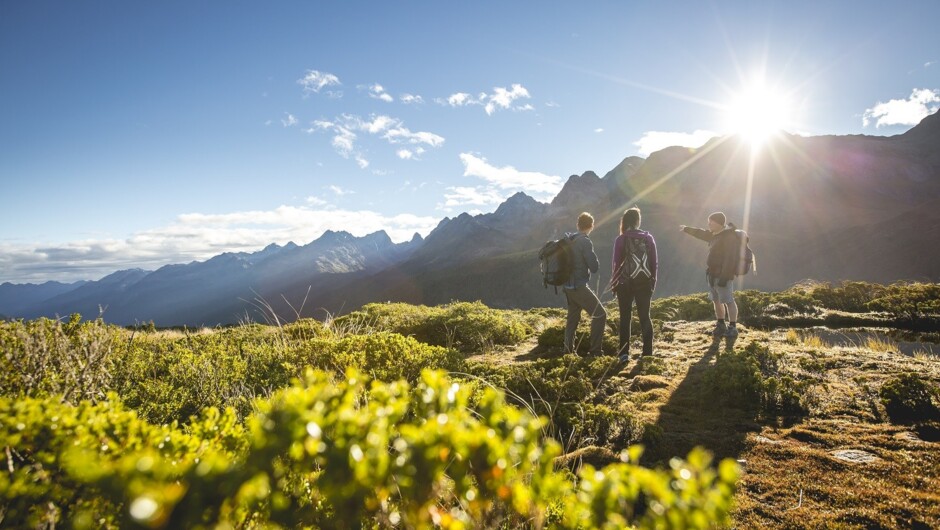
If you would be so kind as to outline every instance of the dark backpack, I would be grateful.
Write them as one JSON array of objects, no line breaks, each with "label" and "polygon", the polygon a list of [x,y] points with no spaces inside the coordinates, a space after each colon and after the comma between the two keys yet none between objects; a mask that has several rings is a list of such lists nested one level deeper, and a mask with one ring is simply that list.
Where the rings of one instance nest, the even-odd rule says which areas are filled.
[{"label": "dark backpack", "polygon": [[624,260],[620,267],[619,283],[627,283],[634,280],[648,280],[652,277],[652,273],[649,267],[649,253],[646,239],[624,236]]},{"label": "dark backpack", "polygon": [[573,265],[573,254],[571,246],[571,240],[567,237],[547,242],[542,248],[539,253],[540,266],[543,277],[543,284],[546,288],[550,285],[557,287],[566,284],[571,276]]},{"label": "dark backpack", "polygon": [[735,272],[736,276],[747,275],[752,269],[756,274],[756,259],[752,250],[749,246],[749,236],[742,230],[734,230],[738,240],[738,246],[737,244],[739,258],[737,262],[737,266]]}]

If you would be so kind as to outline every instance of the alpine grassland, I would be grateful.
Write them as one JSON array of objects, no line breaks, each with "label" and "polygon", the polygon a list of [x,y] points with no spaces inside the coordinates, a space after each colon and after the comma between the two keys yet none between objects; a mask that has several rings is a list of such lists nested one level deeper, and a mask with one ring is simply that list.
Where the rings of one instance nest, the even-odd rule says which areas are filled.
[{"label": "alpine grassland", "polygon": [[398,303],[370,304],[347,315],[275,325],[245,324],[230,328],[161,330],[149,325],[126,328],[76,317],[0,322],[0,528],[721,528],[932,528],[940,525],[940,285],[847,283],[802,283],[780,293],[740,292],[741,334],[734,344],[712,339],[713,313],[705,294],[654,300],[654,356],[638,358],[639,335],[627,362],[617,360],[617,302],[605,300],[609,316],[603,356],[586,356],[587,318],[582,318],[577,354],[563,352],[563,309],[497,310],[475,301],[432,307]]}]

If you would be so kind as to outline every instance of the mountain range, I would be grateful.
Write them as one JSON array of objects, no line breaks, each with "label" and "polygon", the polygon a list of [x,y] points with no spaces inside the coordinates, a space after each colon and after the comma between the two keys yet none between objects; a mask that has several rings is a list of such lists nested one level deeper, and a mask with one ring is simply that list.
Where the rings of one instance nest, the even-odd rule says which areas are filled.
[{"label": "mountain range", "polygon": [[457,300],[480,300],[493,307],[564,306],[564,296],[542,286],[537,253],[542,244],[574,230],[576,217],[582,211],[592,212],[598,224],[591,236],[602,267],[592,282],[606,302],[612,249],[623,210],[635,204],[642,208],[642,226],[656,237],[660,260],[656,297],[704,291],[705,244],[680,232],[679,225],[704,226],[709,212],[724,211],[730,220],[748,231],[758,270],[740,279],[739,288],[781,289],[805,279],[889,282],[903,279],[940,281],[940,114],[933,114],[904,134],[888,137],[855,135],[806,137],[782,134],[758,149],[736,136],[716,138],[699,148],[669,147],[646,158],[628,157],[602,177],[591,171],[571,176],[551,203],[541,203],[521,192],[511,196],[492,213],[444,218],[427,237],[396,244],[382,231],[360,237],[330,230],[308,245],[271,245],[255,253],[225,253],[203,262],[165,266],[155,271],[123,270],[89,283],[0,284],[0,315],[29,318],[77,313],[124,325],[152,321],[158,326],[209,325],[344,313],[376,300],[436,304]]}]

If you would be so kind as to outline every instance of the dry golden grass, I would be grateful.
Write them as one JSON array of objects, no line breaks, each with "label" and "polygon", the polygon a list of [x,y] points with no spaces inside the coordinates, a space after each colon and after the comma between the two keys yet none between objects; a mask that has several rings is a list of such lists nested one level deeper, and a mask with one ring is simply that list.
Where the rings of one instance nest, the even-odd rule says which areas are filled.
[{"label": "dry golden grass", "polygon": [[[904,356],[893,343],[873,339],[855,347],[832,347],[815,335],[792,330],[772,333],[742,328],[735,349],[742,348],[755,341],[767,345],[774,352],[782,353],[781,370],[798,381],[807,381],[806,401],[811,404],[808,415],[792,418],[759,418],[744,408],[720,406],[702,398],[701,386],[722,352],[712,344],[710,322],[671,322],[672,337],[668,342],[657,339],[654,355],[665,364],[664,374],[647,376],[634,358],[609,380],[622,391],[610,397],[610,405],[628,409],[645,429],[646,461],[652,465],[664,465],[671,456],[686,454],[693,446],[704,446],[717,456],[738,459],[743,469],[733,516],[735,528],[940,528],[940,444],[934,431],[918,432],[910,426],[892,425],[877,394],[883,383],[901,372],[916,372],[940,386],[940,364],[933,355]],[[876,458],[868,463],[843,461],[833,454],[841,450],[862,451]],[[526,362],[532,352],[509,348],[499,354],[502,362]]]}]

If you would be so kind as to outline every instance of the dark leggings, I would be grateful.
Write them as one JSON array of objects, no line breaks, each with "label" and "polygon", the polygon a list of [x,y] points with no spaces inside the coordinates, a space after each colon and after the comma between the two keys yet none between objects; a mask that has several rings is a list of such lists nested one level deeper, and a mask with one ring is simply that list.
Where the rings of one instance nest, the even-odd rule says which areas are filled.
[{"label": "dark leggings", "polygon": [[653,328],[650,316],[650,308],[652,292],[651,282],[640,282],[618,285],[615,291],[617,296],[620,315],[619,338],[619,351],[621,355],[629,353],[629,349],[631,330],[631,312],[634,301],[636,302],[637,310],[643,338],[643,355],[652,355],[653,335]]}]

